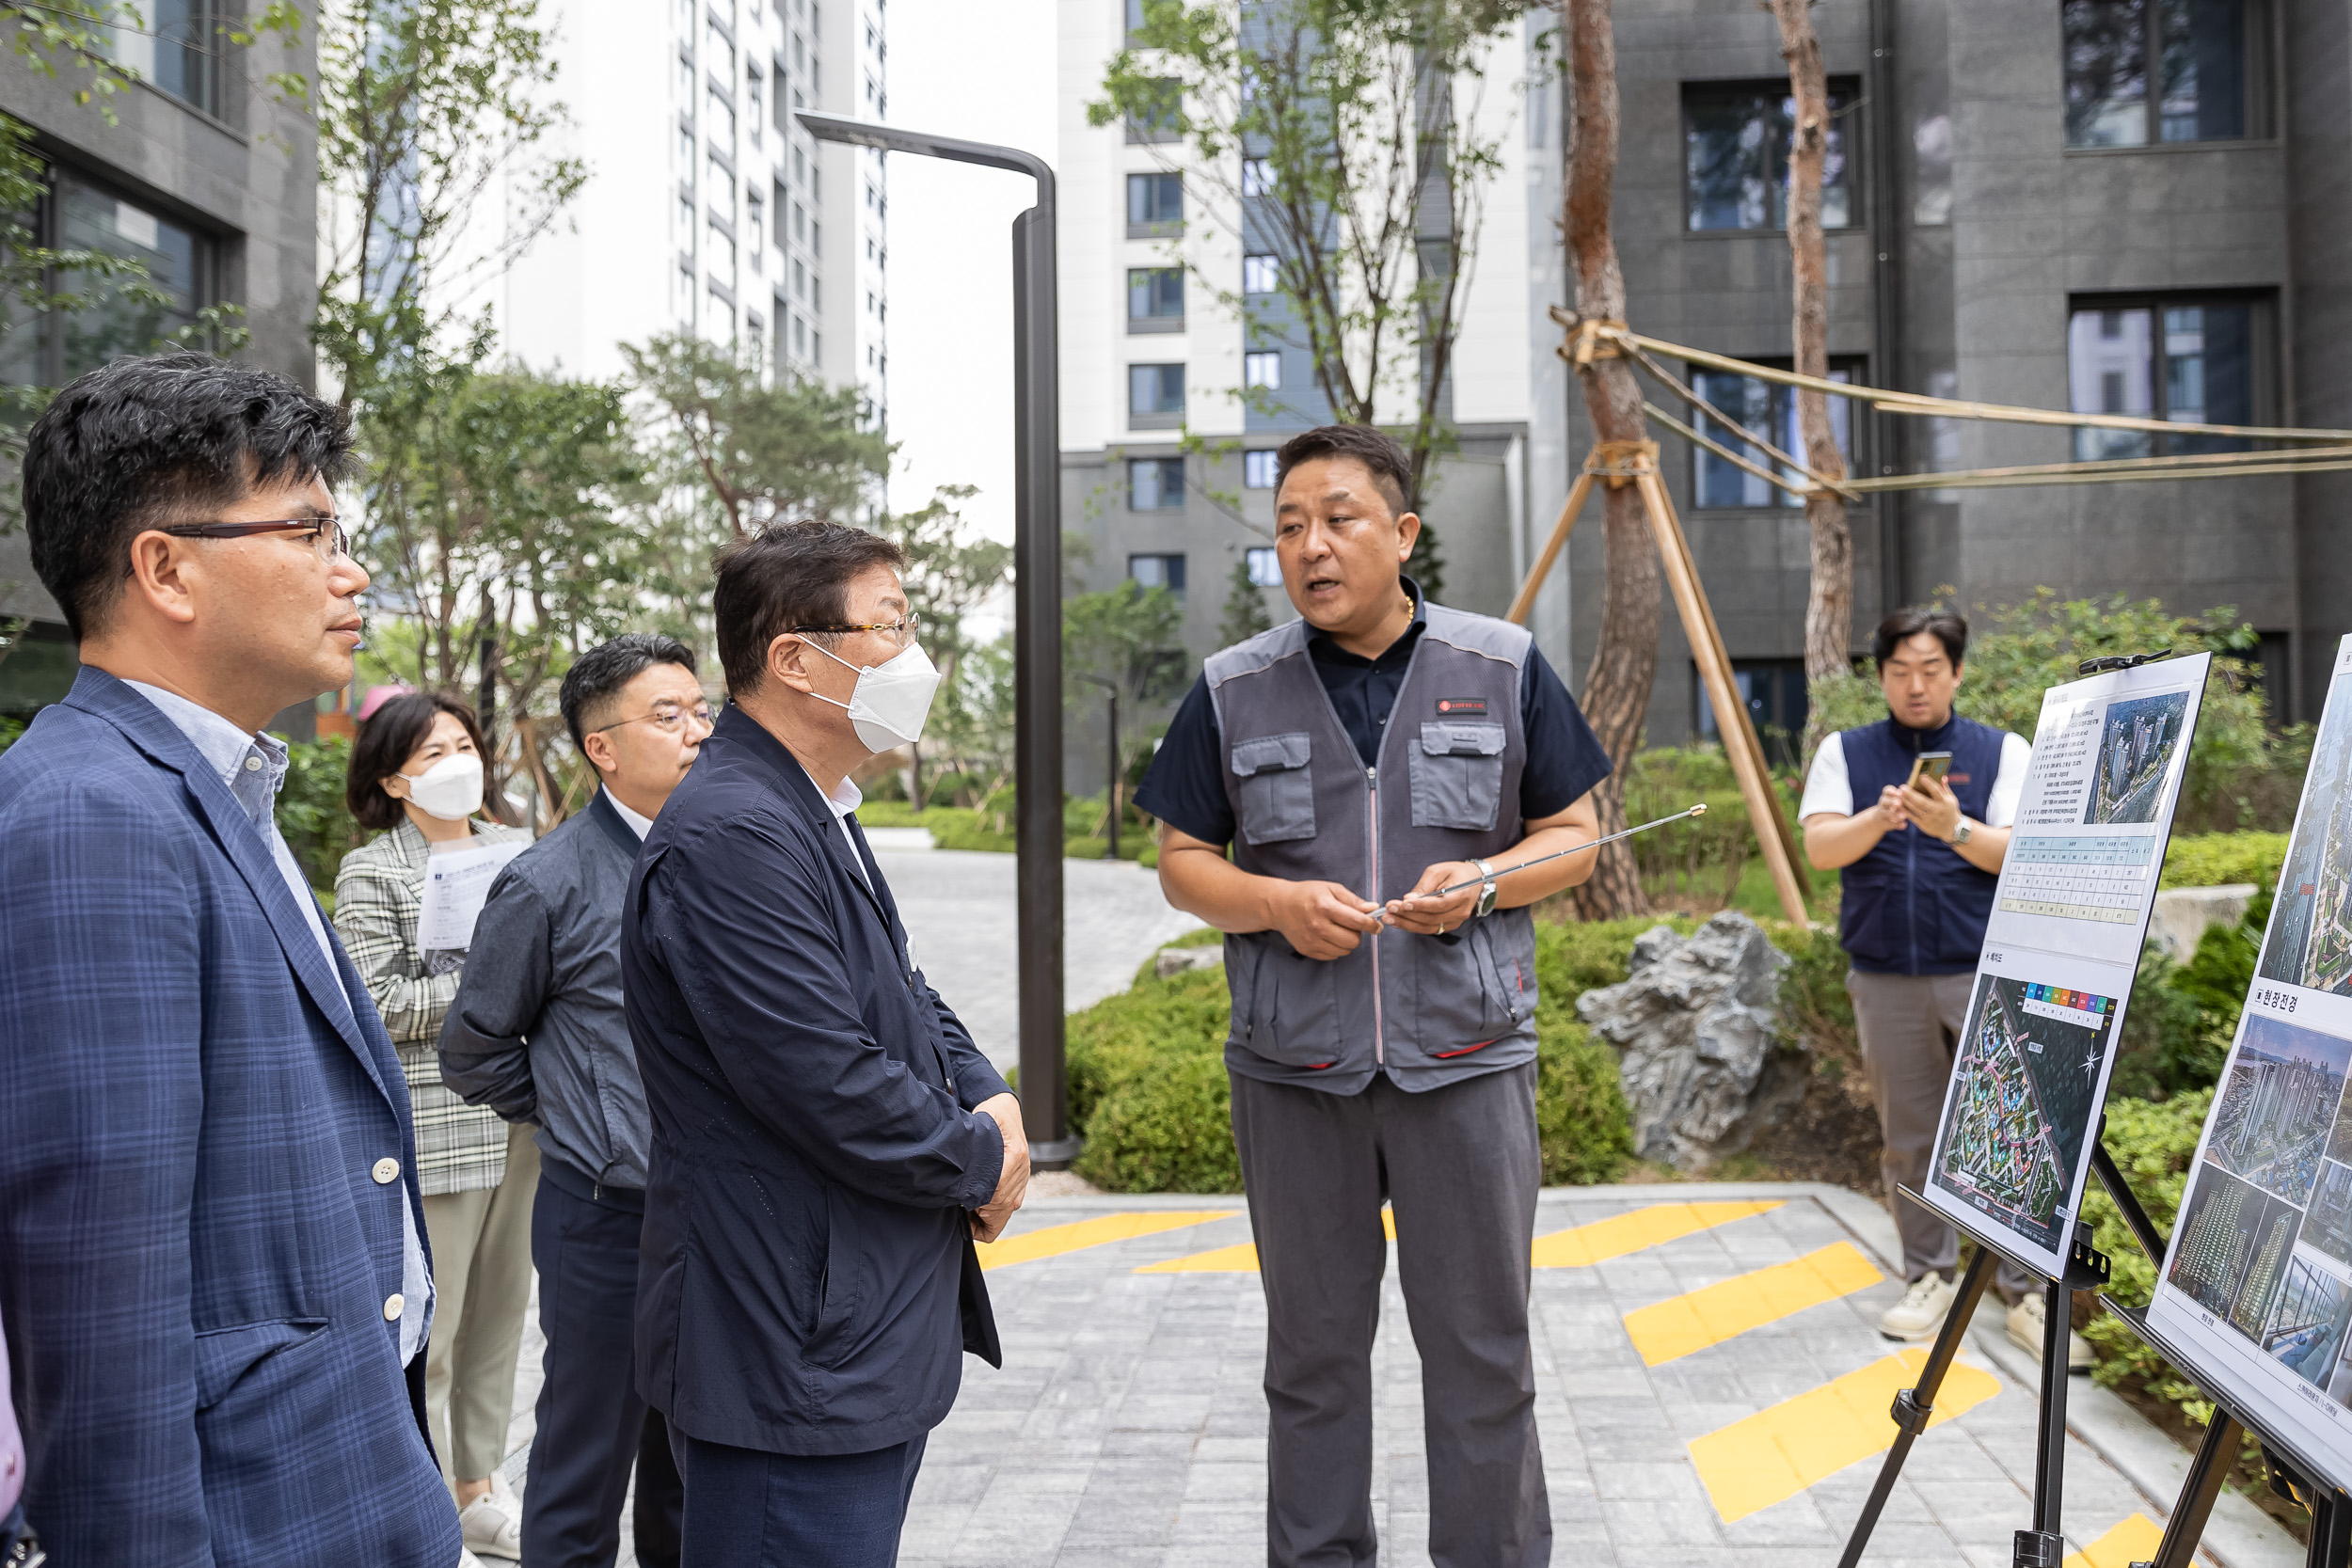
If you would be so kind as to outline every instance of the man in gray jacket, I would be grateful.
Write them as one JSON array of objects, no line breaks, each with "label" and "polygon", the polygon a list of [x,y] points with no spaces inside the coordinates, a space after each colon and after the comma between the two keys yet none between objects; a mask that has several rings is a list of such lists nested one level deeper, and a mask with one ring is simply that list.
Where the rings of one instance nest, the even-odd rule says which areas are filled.
[{"label": "man in gray jacket", "polygon": [[1430,1559],[1437,1568],[1538,1568],[1549,1559],[1551,1533],[1534,1418],[1535,1377],[1529,1335],[1530,1251],[1538,1189],[1534,901],[1589,877],[1595,856],[1572,854],[1501,881],[1512,866],[1598,837],[1592,789],[1610,770],[1606,754],[1523,627],[1428,603],[1403,568],[1421,526],[1406,503],[1411,467],[1394,442],[1368,426],[1331,426],[1293,436],[1279,451],[1274,535],[1284,587],[1301,618],[1213,655],[1169,726],[1136,800],[1164,824],[1158,874],[1168,901],[1226,932],[1232,1114],[1267,1304],[1268,1561],[1276,1568],[1374,1564],[1372,1351],[1386,1260],[1382,1202],[1392,1206],[1403,1296],[1422,1364]]},{"label": "man in gray jacket", "polygon": [[522,1559],[533,1568],[612,1568],[633,1461],[638,1471],[633,1528],[639,1563],[675,1568],[683,1497],[663,1419],[639,1398],[629,1370],[651,1123],[623,1006],[620,945],[624,895],[641,842],[712,727],[691,652],[673,638],[643,633],[623,635],[580,656],[563,681],[559,702],[571,736],[602,782],[591,803],[518,857],[495,882],[478,924],[464,979],[438,1039],[444,1083],[471,1104],[491,1106],[509,1121],[537,1123],[542,1163],[532,1236],[547,1352],[522,1522]]}]

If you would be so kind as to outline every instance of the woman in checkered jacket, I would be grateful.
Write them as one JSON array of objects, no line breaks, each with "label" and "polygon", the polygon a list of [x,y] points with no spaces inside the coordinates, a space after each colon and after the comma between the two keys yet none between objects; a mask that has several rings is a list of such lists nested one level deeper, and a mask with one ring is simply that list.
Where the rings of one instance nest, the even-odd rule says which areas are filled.
[{"label": "woman in checkered jacket", "polygon": [[437,849],[530,839],[525,832],[481,820],[484,745],[473,711],[452,697],[422,692],[394,696],[361,722],[345,787],[349,805],[362,826],[385,831],[343,860],[337,879],[334,923],[383,1020],[408,1082],[435,1286],[426,1368],[426,1395],[435,1445],[458,1505],[468,1551],[519,1558],[519,1506],[494,1480],[505,1453],[516,1370],[531,1281],[530,1231],[539,1157],[528,1126],[508,1124],[488,1109],[468,1106],[441,1083],[435,1043],[460,984],[464,949],[420,950],[420,925],[427,861]]}]

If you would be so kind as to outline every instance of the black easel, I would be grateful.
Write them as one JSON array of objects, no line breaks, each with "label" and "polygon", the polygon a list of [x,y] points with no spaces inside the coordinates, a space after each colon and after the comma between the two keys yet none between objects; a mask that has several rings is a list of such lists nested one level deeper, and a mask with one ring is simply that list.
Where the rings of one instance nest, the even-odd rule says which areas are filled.
[{"label": "black easel", "polygon": [[2345,1568],[2352,1560],[2352,1500],[2318,1477],[2321,1472],[2289,1443],[2279,1438],[2227,1393],[2195,1355],[2149,1327],[2144,1309],[2125,1307],[2106,1299],[2106,1307],[2173,1365],[2188,1374],[2217,1409],[2170,1516],[2156,1558],[2133,1568],[2187,1568],[2244,1433],[2250,1432],[2260,1440],[2275,1488],[2309,1510],[2312,1521],[2306,1568]]},{"label": "black easel", "polygon": [[[2014,1532],[2012,1568],[2060,1568],[2065,1554],[2060,1531],[2068,1368],[2068,1341],[2074,1291],[2103,1287],[2109,1275],[2109,1259],[2091,1246],[2090,1226],[2077,1221],[2064,1273],[2046,1284],[2032,1528]],[[2009,1254],[1971,1232],[1978,1246],[1916,1386],[1898,1392],[1890,1413],[1899,1432],[1839,1560],[1839,1568],[1856,1568],[1912,1445],[1931,1420],[1933,1401],[1991,1277],[1994,1260]],[[1899,1187],[1900,1196],[1925,1204],[1908,1188]]]}]

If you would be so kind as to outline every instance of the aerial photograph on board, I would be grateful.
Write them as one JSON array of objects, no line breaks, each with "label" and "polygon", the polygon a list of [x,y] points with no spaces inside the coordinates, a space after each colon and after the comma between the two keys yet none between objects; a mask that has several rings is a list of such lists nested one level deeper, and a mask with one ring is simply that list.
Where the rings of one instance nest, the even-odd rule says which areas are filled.
[{"label": "aerial photograph on board", "polygon": [[2337,1116],[2352,1044],[2263,1015],[2249,1014],[2240,1041],[2220,1087],[2209,1125],[2205,1159],[2299,1207],[2310,1200]]},{"label": "aerial photograph on board", "polygon": [[2334,1159],[2324,1161],[2307,1210],[2302,1243],[2316,1249],[2352,1270],[2352,1166]]},{"label": "aerial photograph on board", "polygon": [[2313,748],[2303,796],[2259,968],[2264,978],[2341,994],[2352,994],[2352,673],[2336,678]]},{"label": "aerial photograph on board", "polygon": [[2167,775],[2184,739],[2189,692],[2178,692],[2115,702],[2106,710],[2093,790],[2083,820],[2088,824],[2137,824],[2153,822]]},{"label": "aerial photograph on board", "polygon": [[2044,1250],[2059,1249],[2064,1227],[2055,1218],[2067,1195],[2095,1103],[2093,1092],[2114,1018],[2115,999],[1999,976],[1982,975],[1962,1040],[1931,1179],[1936,1185]]},{"label": "aerial photograph on board", "polygon": [[2300,1216],[2292,1207],[2207,1164],[2201,1167],[2184,1209],[2167,1281],[2250,1340],[2260,1341],[2293,1251]]}]

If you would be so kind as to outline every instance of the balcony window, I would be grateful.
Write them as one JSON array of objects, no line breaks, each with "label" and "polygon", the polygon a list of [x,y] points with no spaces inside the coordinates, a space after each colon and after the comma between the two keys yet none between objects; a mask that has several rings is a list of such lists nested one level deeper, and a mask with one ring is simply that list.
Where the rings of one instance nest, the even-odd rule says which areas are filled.
[{"label": "balcony window", "polygon": [[1244,452],[1244,486],[1248,489],[1275,489],[1279,468],[1278,453],[1271,450],[1254,450]]},{"label": "balcony window", "polygon": [[2062,8],[2067,146],[2077,148],[2133,147],[2154,144],[2241,139],[2268,134],[2261,93],[2269,32],[2268,8],[2258,0],[2066,0]]},{"label": "balcony window", "polygon": [[1278,550],[1271,546],[1252,546],[1246,551],[1246,561],[1249,581],[1255,586],[1262,588],[1279,588],[1282,584]]},{"label": "balcony window", "polygon": [[1128,509],[1136,512],[1183,510],[1184,503],[1184,463],[1183,458],[1130,459],[1127,464]]},{"label": "balcony window", "polygon": [[[2270,367],[2271,313],[2266,301],[2249,297],[2179,297],[2131,301],[2076,300],[2070,316],[2068,345],[2071,408],[2075,412],[2128,415],[2174,422],[2251,424],[2265,420]],[[2080,428],[2074,432],[2074,457],[2079,461],[2248,450],[2249,443],[2240,438]]]},{"label": "balcony window", "polygon": [[1243,259],[1243,293],[1252,295],[1273,294],[1280,291],[1279,259],[1273,254],[1247,254]]},{"label": "balcony window", "polygon": [[1185,588],[1185,557],[1182,554],[1136,554],[1128,556],[1128,577],[1146,589],[1163,589],[1178,599],[1184,598]]},{"label": "balcony window", "polygon": [[216,0],[142,0],[136,15],[148,19],[142,31],[137,19],[107,24],[103,31],[112,34],[111,57],[126,71],[164,92],[215,117],[221,109],[220,58],[230,43]]},{"label": "balcony window", "polygon": [[[1789,147],[1794,126],[1794,102],[1783,84],[1690,84],[1683,88],[1687,223],[1689,230],[1777,230],[1786,229]],[[1856,87],[1849,81],[1833,80],[1830,86],[1831,119],[1823,171],[1822,208],[1824,228],[1844,229],[1855,223],[1849,150]]]},{"label": "balcony window", "polygon": [[1126,178],[1128,238],[1169,237],[1181,232],[1183,219],[1182,177],[1171,173],[1129,174]]},{"label": "balcony window", "polygon": [[1279,391],[1282,384],[1280,351],[1252,351],[1244,356],[1245,384],[1247,388]]},{"label": "balcony window", "polygon": [[1178,332],[1184,327],[1184,275],[1181,267],[1130,268],[1127,273],[1128,295],[1128,330],[1131,334]]},{"label": "balcony window", "polygon": [[[1693,389],[1748,432],[1802,459],[1804,454],[1794,388],[1728,372],[1702,372],[1693,376]],[[1802,505],[1801,499],[1702,448],[1694,453],[1694,505],[1701,508],[1752,508]],[[1703,417],[1698,427],[1710,437],[1761,467],[1775,467],[1760,451],[1745,444],[1740,433]],[[1853,467],[1851,404],[1843,398],[1830,398],[1829,410],[1836,444],[1850,473]],[[1833,363],[1827,379],[1843,384],[1858,380],[1858,364]],[[1782,468],[1785,477],[1798,477],[1790,470]]]},{"label": "balcony window", "polygon": [[1141,429],[1170,429],[1182,426],[1185,409],[1184,367],[1182,363],[1135,364],[1129,367],[1130,427]]},{"label": "balcony window", "polygon": [[1156,144],[1175,141],[1181,137],[1181,83],[1171,78],[1153,81],[1151,101],[1126,120],[1125,138],[1129,144]]}]

